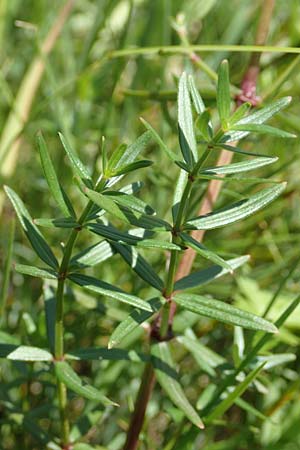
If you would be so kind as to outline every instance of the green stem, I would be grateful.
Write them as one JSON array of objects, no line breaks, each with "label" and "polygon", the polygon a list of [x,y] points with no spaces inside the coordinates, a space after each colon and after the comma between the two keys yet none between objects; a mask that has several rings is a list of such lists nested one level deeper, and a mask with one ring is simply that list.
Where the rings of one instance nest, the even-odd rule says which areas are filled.
[{"label": "green stem", "polygon": [[[62,360],[64,357],[64,325],[63,321],[64,313],[64,290],[67,273],[74,246],[81,227],[89,214],[93,206],[93,202],[89,201],[78,220],[77,221],[79,226],[77,229],[73,229],[70,234],[66,244],[63,257],[58,271],[59,275],[56,294],[56,306],[55,329],[55,350],[54,352],[55,360]],[[67,415],[67,392],[65,384],[57,379],[58,401],[61,420],[61,432],[62,444],[65,445],[69,443],[69,421]],[[106,181],[103,178],[96,187],[96,190],[101,191],[105,186]]]}]

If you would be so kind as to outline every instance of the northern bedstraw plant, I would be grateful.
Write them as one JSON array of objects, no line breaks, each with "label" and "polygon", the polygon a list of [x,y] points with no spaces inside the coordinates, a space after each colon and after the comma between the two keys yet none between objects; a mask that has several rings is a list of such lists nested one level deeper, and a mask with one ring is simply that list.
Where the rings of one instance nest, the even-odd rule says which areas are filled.
[{"label": "northern bedstraw plant", "polygon": [[[46,436],[41,429],[38,438],[49,448],[78,449],[91,447],[79,443],[82,436],[70,437],[67,390],[103,405],[117,407],[118,398],[111,400],[95,387],[85,384],[72,367],[71,360],[124,359],[146,364],[144,381],[140,390],[138,402],[145,411],[147,404],[146,394],[149,383],[153,382],[153,371],[166,394],[191,422],[199,428],[219,418],[240,396],[264,367],[259,360],[232,392],[224,397],[224,388],[211,409],[207,407],[202,418],[188,400],[178,380],[169,342],[176,339],[172,329],[174,306],[235,326],[266,333],[262,339],[270,333],[276,333],[277,327],[267,320],[223,302],[188,291],[235,270],[249,259],[246,255],[226,261],[190,236],[191,229],[208,230],[228,225],[245,218],[266,206],[283,192],[284,184],[271,180],[244,177],[239,174],[273,163],[277,158],[243,150],[231,144],[253,132],[288,138],[292,135],[264,123],[289,104],[291,98],[282,98],[253,113],[245,103],[233,112],[231,103],[228,65],[225,60],[219,67],[217,90],[218,123],[213,123],[191,75],[183,73],[179,81],[178,94],[178,131],[181,154],[169,149],[149,123],[142,121],[148,130],[131,146],[121,145],[109,158],[103,143],[102,148],[102,172],[96,181],[61,134],[60,139],[74,173],[74,178],[80,194],[86,198],[86,206],[79,214],[58,180],[44,138],[39,133],[37,140],[43,171],[51,193],[62,215],[52,219],[32,219],[23,202],[10,187],[5,188],[33,250],[46,266],[40,267],[17,264],[15,268],[20,273],[49,280],[45,290],[45,308],[49,345],[48,349],[13,344],[1,346],[1,354],[11,360],[32,362],[45,361],[53,367],[57,385],[57,404],[60,414],[61,436]],[[74,285],[105,297],[125,303],[136,309],[115,329],[109,341],[109,348],[76,349],[66,354],[64,348],[64,306],[67,285],[71,290]],[[174,194],[171,223],[157,216],[156,211],[135,195],[142,185],[139,181],[120,187],[120,182],[127,173],[150,169],[151,161],[138,159],[150,140],[154,140],[180,172]],[[248,183],[270,183],[268,187],[256,191],[249,197],[202,217],[193,217],[192,205],[195,193],[207,180],[223,178]],[[115,253],[121,255],[132,271],[157,292],[154,297],[147,299],[122,291],[119,287],[84,273],[86,269],[105,261]],[[149,354],[113,349],[126,337],[145,321],[151,321],[151,350]],[[175,282],[175,275],[179,260],[186,248],[192,248],[202,257],[214,264],[208,268],[189,275]],[[213,352],[206,349],[192,336],[180,336],[177,341],[184,344],[192,354],[197,353],[205,371],[211,375],[220,361]],[[70,229],[69,236],[62,249],[63,255],[59,259],[59,249],[52,250],[40,230],[41,226]],[[139,248],[171,253],[164,280],[139,252]],[[245,156],[245,160],[225,166],[207,167],[206,158],[222,149]],[[78,235],[87,231],[101,237],[100,241],[76,254],[75,246]],[[140,428],[144,411],[137,410],[133,419]],[[137,441],[132,442],[129,432],[125,449],[136,449]],[[281,325],[297,304],[297,300],[276,325]],[[262,347],[257,344],[250,354],[252,359]],[[233,378],[247,365],[241,364]]]}]

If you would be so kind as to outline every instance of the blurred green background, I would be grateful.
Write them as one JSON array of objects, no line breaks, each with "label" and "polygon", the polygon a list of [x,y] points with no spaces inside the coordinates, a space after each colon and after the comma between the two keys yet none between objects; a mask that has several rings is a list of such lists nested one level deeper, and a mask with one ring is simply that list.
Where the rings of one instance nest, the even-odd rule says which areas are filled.
[{"label": "blurred green background", "polygon": [[[56,210],[43,178],[35,143],[36,132],[42,129],[63,185],[80,211],[82,203],[57,136],[58,130],[63,132],[94,173],[101,169],[99,148],[101,136],[105,136],[107,149],[111,153],[121,142],[130,143],[144,131],[140,116],[150,122],[172,149],[177,149],[176,122],[176,80],[184,68],[193,72],[199,89],[213,116],[215,112],[215,81],[183,55],[160,55],[112,58],[110,51],[132,47],[182,45],[174,23],[185,25],[190,44],[253,44],[262,2],[243,0],[80,0],[65,2],[54,0],[0,0],[0,206],[1,210],[0,261],[5,268],[9,231],[14,215],[3,193],[2,184],[7,184],[16,190],[28,207],[33,217],[54,217]],[[286,140],[258,135],[244,141],[243,148],[279,157],[278,163],[259,170],[257,176],[286,180],[288,184],[284,195],[265,210],[236,225],[206,233],[205,244],[226,258],[250,254],[251,262],[233,277],[229,276],[200,290],[231,301],[260,315],[282,280],[294,268],[269,317],[274,320],[299,291],[299,270],[298,264],[300,236],[299,139]],[[249,411],[234,406],[227,415],[225,424],[196,433],[157,388],[150,403],[140,449],[264,449],[300,450],[299,363],[296,357],[299,352],[300,313],[298,308],[271,345],[279,353],[291,354],[287,361],[261,376],[260,385],[247,393],[247,400],[266,415],[267,419],[259,418]],[[43,449],[31,420],[36,421],[45,433],[57,433],[57,410],[51,406],[55,391],[52,377],[45,364],[26,365],[2,360],[0,368],[0,449]],[[97,425],[86,439],[100,449],[116,450],[121,449],[142,369],[138,364],[122,362],[79,363],[76,369],[120,403],[120,409],[102,411],[76,397],[70,399],[70,411],[74,422],[88,412]],[[8,291],[2,289],[0,338],[7,339],[7,332],[16,342],[47,347],[41,281],[20,275],[12,270]],[[125,306],[97,300],[77,290],[68,293],[66,324],[66,349],[107,344],[110,333],[129,310]],[[257,92],[264,102],[287,95],[294,97],[291,106],[272,121],[277,127],[299,134],[300,61],[296,55],[277,53],[263,53]],[[145,183],[140,195],[163,216],[169,218],[175,179],[179,173],[153,143],[147,150],[147,157],[155,162],[151,169],[142,171],[139,178]],[[277,46],[300,46],[300,0],[277,0],[271,23],[267,44]],[[175,328],[181,334],[188,325],[208,345],[229,361],[233,358],[233,329],[182,312],[176,317]],[[149,289],[129,271],[119,256],[94,269],[94,275],[134,293],[149,297]],[[187,395],[194,404],[210,381],[183,348],[177,348],[176,353]],[[229,59],[232,84],[238,87],[249,62],[250,53],[230,53],[221,49],[201,54],[202,59],[214,72],[223,58]],[[35,264],[35,256],[17,225],[13,256],[13,262]],[[224,184],[217,206],[239,199],[253,188],[248,184],[229,182]],[[60,257],[59,243],[65,240],[68,232],[50,229],[46,233]],[[146,334],[139,330],[124,346],[140,349],[146,345]],[[159,272],[164,273],[165,259],[162,253],[144,252]],[[94,241],[87,233],[78,244],[79,249]],[[202,268],[206,263],[197,258],[193,269]],[[202,194],[195,193],[195,211]]]}]

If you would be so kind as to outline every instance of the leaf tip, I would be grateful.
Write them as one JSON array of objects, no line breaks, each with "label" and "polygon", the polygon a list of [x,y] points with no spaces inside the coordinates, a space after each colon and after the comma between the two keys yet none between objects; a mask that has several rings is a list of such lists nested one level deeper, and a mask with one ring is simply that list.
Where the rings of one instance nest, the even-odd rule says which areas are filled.
[{"label": "leaf tip", "polygon": [[200,420],[198,424],[197,425],[199,429],[205,429],[205,427],[204,423]]}]

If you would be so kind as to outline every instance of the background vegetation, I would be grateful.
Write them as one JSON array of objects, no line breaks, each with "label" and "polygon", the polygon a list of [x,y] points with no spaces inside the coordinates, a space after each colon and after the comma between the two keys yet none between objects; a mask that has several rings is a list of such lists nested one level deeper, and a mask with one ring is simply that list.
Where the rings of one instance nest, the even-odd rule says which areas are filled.
[{"label": "background vegetation", "polygon": [[[79,209],[82,200],[73,184],[57,134],[61,130],[91,169],[100,168],[99,147],[101,136],[105,136],[108,154],[122,142],[131,143],[144,131],[140,116],[150,122],[172,149],[177,148],[176,107],[177,78],[184,68],[193,72],[199,89],[211,112],[215,114],[215,71],[223,58],[229,59],[233,95],[237,93],[251,56],[249,52],[231,52],[221,48],[201,54],[200,64],[192,61],[191,55],[157,53],[150,55],[116,57],[112,51],[132,47],[185,45],[181,30],[186,30],[189,43],[253,45],[263,2],[242,0],[159,0],[108,0],[67,2],[67,8],[61,12],[62,1],[2,0],[0,4],[0,125],[0,163],[1,185],[8,184],[18,192],[34,217],[52,217],[55,207],[43,178],[35,142],[36,131],[42,129],[61,181]],[[299,141],[257,135],[246,140],[242,148],[279,157],[277,164],[258,170],[260,176],[289,182],[284,194],[265,210],[235,225],[206,233],[205,244],[226,259],[246,254],[251,256],[250,262],[236,272],[199,290],[261,315],[276,292],[280,290],[268,317],[274,321],[299,292],[300,191],[299,186]],[[299,309],[296,309],[278,335],[272,339],[269,349],[283,356],[271,370],[265,370],[243,397],[247,404],[234,405],[220,421],[203,431],[194,428],[160,391],[157,385],[150,401],[139,449],[191,449],[220,450],[264,449],[295,450],[300,448],[299,367]],[[42,432],[59,434],[56,408],[52,407],[55,388],[45,363],[28,364],[3,360],[0,367],[0,447],[4,449],[44,448]],[[70,396],[69,408],[73,423],[72,436],[76,437],[80,429],[85,441],[97,449],[117,450],[122,448],[142,372],[142,364],[125,361],[81,362],[75,364],[76,371],[120,404],[120,408],[102,408],[77,396]],[[42,281],[12,272],[7,277],[11,264],[9,258],[14,216],[1,188],[0,198],[1,216],[0,256],[2,265],[1,324],[0,337],[1,341],[47,347]],[[115,327],[128,313],[128,307],[75,290],[68,292],[65,341],[67,350],[81,347],[106,346]],[[257,92],[265,102],[288,95],[293,97],[292,105],[273,119],[272,124],[299,135],[299,96],[300,92],[299,57],[295,54],[265,52],[261,58]],[[174,327],[177,334],[194,333],[209,348],[213,349],[231,365],[243,350],[241,337],[228,326],[181,311],[176,317]],[[140,177],[144,183],[141,197],[156,208],[161,217],[168,213],[178,171],[152,141],[144,156],[156,162],[149,171],[145,169]],[[277,0],[270,25],[267,43],[273,46],[300,46],[299,4],[297,0]],[[177,346],[175,353],[185,391],[192,404],[201,409],[206,401],[201,394],[210,383],[210,377],[183,346]],[[151,295],[148,287],[131,272],[119,256],[114,256],[114,262],[96,267],[93,274],[130,292]],[[36,256],[28,247],[22,231],[17,226],[12,261],[34,265]],[[248,193],[249,185],[233,181],[225,184],[215,206],[219,207]],[[122,342],[121,347],[142,350],[147,343],[147,333],[140,329]],[[165,271],[165,259],[160,252],[147,252],[158,273]],[[50,231],[53,244],[65,240],[68,231]],[[204,259],[196,258],[193,270],[206,267]],[[252,340],[252,332],[246,332],[246,344]],[[85,242],[79,241],[78,248],[84,248]]]}]

